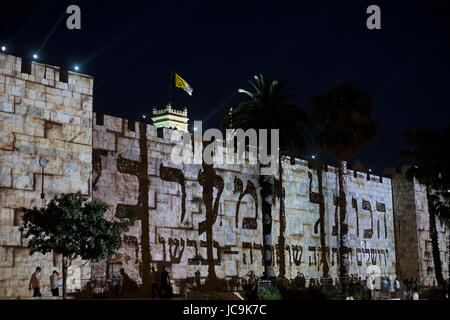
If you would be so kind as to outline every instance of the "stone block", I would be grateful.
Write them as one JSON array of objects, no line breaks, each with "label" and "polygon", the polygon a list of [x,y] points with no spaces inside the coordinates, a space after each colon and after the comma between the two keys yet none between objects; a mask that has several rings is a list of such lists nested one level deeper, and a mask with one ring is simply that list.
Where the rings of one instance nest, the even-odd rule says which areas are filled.
[{"label": "stone block", "polygon": [[19,227],[14,226],[0,225],[0,249],[2,245],[3,246],[21,246],[22,244],[21,239],[22,235],[20,231],[19,232]]}]

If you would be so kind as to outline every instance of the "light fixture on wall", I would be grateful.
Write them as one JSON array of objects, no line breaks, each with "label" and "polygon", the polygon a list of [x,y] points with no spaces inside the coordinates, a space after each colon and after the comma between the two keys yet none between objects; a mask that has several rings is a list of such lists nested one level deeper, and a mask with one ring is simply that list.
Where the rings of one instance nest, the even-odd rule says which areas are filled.
[{"label": "light fixture on wall", "polygon": [[42,157],[39,159],[39,163],[42,169],[42,175],[41,192],[41,197],[43,205],[44,206],[45,193],[44,192],[44,180],[45,168],[47,167],[48,161],[46,158]]}]

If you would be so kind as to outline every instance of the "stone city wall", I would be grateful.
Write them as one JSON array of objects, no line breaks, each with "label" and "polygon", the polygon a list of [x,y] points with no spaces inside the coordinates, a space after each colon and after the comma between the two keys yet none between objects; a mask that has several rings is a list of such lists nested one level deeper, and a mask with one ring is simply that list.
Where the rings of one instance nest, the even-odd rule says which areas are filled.
[{"label": "stone city wall", "polygon": [[[395,219],[398,276],[400,280],[417,278],[426,285],[434,285],[436,284],[432,251],[432,245],[429,232],[429,223],[428,202],[426,196],[426,190],[425,186],[418,183],[417,179],[408,179],[406,176],[407,167],[400,168],[389,168],[384,172],[392,178]],[[449,269],[450,253],[449,246],[450,230],[436,218],[438,235],[438,239],[444,279],[449,279]]]},{"label": "stone city wall", "polygon": [[[201,225],[207,223],[204,189],[200,182],[206,169],[200,165],[191,164],[175,165],[169,160],[174,143],[170,141],[172,130],[105,115],[97,115],[93,132],[93,198],[107,203],[111,216],[120,211],[139,218],[134,227],[125,236],[120,258],[110,260],[110,270],[106,264],[98,265],[92,273],[101,278],[123,268],[130,277],[140,283],[146,271],[141,262],[145,260],[158,269],[163,265],[167,267],[177,288],[181,280],[192,277],[198,269],[203,277],[208,276],[207,237],[206,227]],[[337,257],[338,240],[336,224],[337,220],[337,173],[334,167],[320,166],[296,159],[293,165],[286,157],[283,162],[284,174],[286,225],[286,243],[285,248],[286,276],[293,279],[299,271],[307,277],[321,278],[323,274],[322,251],[326,255],[330,277],[338,277]],[[219,165],[214,166],[215,184],[212,203],[217,205],[217,216],[208,222],[212,224],[213,258],[215,272],[218,278],[244,277],[252,269],[259,276],[263,273],[262,248],[261,196],[259,189],[257,167],[250,165]],[[369,176],[346,170],[347,219],[350,251],[350,273],[365,278],[367,266],[376,264],[384,275],[395,277],[395,250],[391,185],[390,179],[377,176]],[[276,275],[279,271],[279,250],[277,243],[279,232],[279,200],[272,209],[273,257]],[[324,249],[322,250],[320,226],[320,209],[324,215]],[[200,262],[193,259],[198,253],[207,260]],[[148,241],[150,246],[142,245]]]},{"label": "stone city wall", "polygon": [[[43,294],[49,293],[49,276],[54,269],[61,270],[61,258],[50,254],[45,255],[37,254],[30,256],[20,230],[22,208],[40,207],[57,193],[82,191],[86,196],[91,194],[92,148],[92,93],[93,81],[92,77],[70,72],[64,73],[59,68],[34,62],[28,62],[10,55],[0,54],[0,296],[26,296],[31,294],[28,288],[29,279],[37,266],[41,266],[43,273],[42,288]],[[42,169],[39,162],[42,157],[49,161],[44,174],[44,187],[45,199],[41,200],[42,178]],[[81,273],[75,266],[69,272],[74,274]],[[76,283],[75,278],[70,277],[70,284]]]},{"label": "stone city wall", "polygon": [[[29,296],[28,280],[37,265],[43,268],[43,294],[48,295],[48,277],[53,269],[61,270],[61,258],[55,255],[30,255],[20,231],[21,208],[40,207],[57,193],[81,192],[107,204],[109,219],[119,211],[137,219],[130,231],[123,235],[123,245],[116,257],[96,263],[77,262],[69,271],[69,291],[79,289],[88,279],[102,279],[114,277],[122,267],[129,277],[138,283],[149,282],[150,266],[160,267],[166,265],[174,282],[175,292],[180,292],[185,278],[192,278],[199,269],[203,280],[213,271],[219,278],[244,277],[250,269],[262,276],[262,213],[258,169],[251,165],[175,165],[169,160],[174,143],[170,140],[173,130],[92,112],[93,80],[90,76],[62,71],[57,67],[31,62],[10,55],[0,54],[0,296]],[[365,278],[375,265],[383,275],[395,277],[397,269],[409,278],[420,274],[421,279],[432,279],[426,203],[423,187],[394,175],[392,179],[346,170],[345,175],[350,274]],[[328,275],[333,278],[338,277],[338,185],[336,168],[297,159],[283,158],[283,183],[285,190],[286,239],[284,247],[286,276],[291,279],[300,271],[308,278],[322,278],[328,266]],[[273,261],[276,275],[280,270],[279,226],[279,202],[278,198],[272,208]],[[448,232],[440,226],[440,241],[444,273],[448,278]],[[49,160],[44,175],[45,200],[41,200],[42,176],[39,158]],[[394,233],[398,223],[400,231]]]}]

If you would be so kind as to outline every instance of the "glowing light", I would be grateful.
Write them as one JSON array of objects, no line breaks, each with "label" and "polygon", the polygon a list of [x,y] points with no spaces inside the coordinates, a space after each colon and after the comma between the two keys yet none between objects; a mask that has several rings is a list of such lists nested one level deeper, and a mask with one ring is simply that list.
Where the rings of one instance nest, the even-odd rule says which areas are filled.
[{"label": "glowing light", "polygon": [[194,127],[194,131],[197,131],[197,127]]},{"label": "glowing light", "polygon": [[315,155],[312,155],[312,159],[315,159]]},{"label": "glowing light", "polygon": [[145,119],[146,117],[146,115],[141,116]]},{"label": "glowing light", "polygon": [[79,70],[79,66],[76,65],[74,68],[77,72]]},{"label": "glowing light", "polygon": [[36,59],[38,59],[38,55],[35,53],[34,55],[33,53],[33,58]]},{"label": "glowing light", "polygon": [[369,172],[372,172],[372,169],[369,169]]},{"label": "glowing light", "polygon": [[6,50],[6,46],[2,46],[1,49],[4,53]]}]

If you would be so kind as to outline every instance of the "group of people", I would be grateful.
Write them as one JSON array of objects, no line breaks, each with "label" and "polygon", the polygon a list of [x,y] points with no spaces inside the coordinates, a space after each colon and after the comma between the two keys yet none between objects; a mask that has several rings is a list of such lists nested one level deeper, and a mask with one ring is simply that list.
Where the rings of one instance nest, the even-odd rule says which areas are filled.
[{"label": "group of people", "polygon": [[[41,289],[42,269],[38,266],[35,271],[32,275],[29,284],[29,290],[33,290],[33,297],[41,297],[42,295],[40,289]],[[52,296],[59,296],[59,286],[61,283],[59,276],[59,274],[55,269],[52,274],[50,276],[50,286],[52,294]]]},{"label": "group of people", "polygon": [[[331,278],[324,279],[312,278],[309,281],[308,288],[317,289],[325,291],[331,288],[341,291],[343,290],[350,297],[359,292],[366,291],[370,291],[370,296],[373,300],[382,298],[387,299],[391,298],[412,299],[418,299],[418,293],[419,280],[405,280],[406,293],[405,295],[400,282],[397,278],[392,281],[387,277],[381,276],[379,280],[371,279],[370,285],[367,280],[360,277],[352,277],[348,278],[348,281],[339,281],[337,278],[334,282]],[[303,273],[299,272],[296,278],[291,281],[296,289],[306,289],[306,279]]]},{"label": "group of people", "polygon": [[417,277],[415,280],[411,279],[406,279],[403,281],[405,289],[406,289],[405,294],[406,301],[407,300],[418,300],[419,298],[418,289],[419,291],[420,286],[420,282]]},{"label": "group of people", "polygon": [[[290,280],[292,286],[297,289],[302,290],[309,289],[327,291],[332,289],[345,292],[345,294],[351,298],[355,295],[363,295],[374,300],[383,299],[398,298],[404,300],[419,300],[419,295],[418,293],[419,283],[418,279],[414,280],[412,279],[404,281],[403,287],[398,279],[392,280],[388,277],[382,276],[376,280],[372,278],[370,285],[367,278],[367,280],[360,277],[351,277],[346,281],[333,280],[332,278],[323,279],[315,278],[310,278],[308,284],[306,278],[303,273],[298,272],[296,277]],[[266,279],[265,273],[259,280],[252,269],[247,275],[247,280],[243,287],[246,292],[247,296],[251,297],[257,294],[258,281]]]},{"label": "group of people", "polygon": [[[157,272],[153,266],[151,269],[151,295],[154,300],[157,294],[160,298],[169,297],[173,295],[172,289],[170,283],[170,277],[164,265],[163,265],[160,272]],[[139,288],[135,281],[134,281],[126,274],[124,269],[120,269],[120,275],[113,278],[112,284],[114,288],[115,297],[120,299],[120,296],[128,296],[139,295]]]},{"label": "group of people", "polygon": [[152,298],[154,299],[156,295],[158,292],[158,296],[163,298],[168,297],[172,297],[173,293],[172,288],[170,284],[170,278],[169,274],[166,270],[164,265],[163,265],[160,273],[157,272],[153,266],[151,269],[151,286]]},{"label": "group of people", "polygon": [[385,277],[381,276],[379,281],[373,280],[371,288],[372,295],[372,299],[377,300],[382,299],[386,299],[395,298],[403,300],[419,300],[419,291],[420,283],[418,279],[407,279],[403,281],[403,287],[397,278],[392,281],[389,277]]}]

